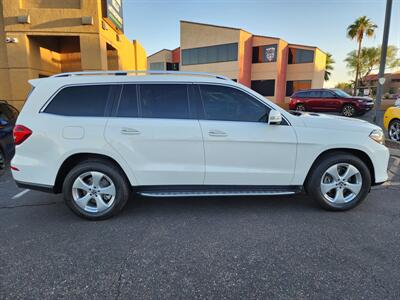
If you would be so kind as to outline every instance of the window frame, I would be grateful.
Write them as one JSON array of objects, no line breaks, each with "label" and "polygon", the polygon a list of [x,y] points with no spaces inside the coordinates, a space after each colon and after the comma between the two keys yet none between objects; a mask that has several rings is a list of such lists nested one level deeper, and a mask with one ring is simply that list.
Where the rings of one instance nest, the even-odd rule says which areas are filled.
[{"label": "window frame", "polygon": [[[44,104],[41,108],[38,113],[43,113],[55,116],[69,117],[74,118],[106,118],[111,116],[113,107],[114,106],[115,98],[119,91],[115,91],[121,83],[117,82],[113,83],[114,82],[102,82],[100,83],[88,83],[78,84],[80,83],[72,84],[67,84],[60,87],[54,92]],[[74,87],[97,86],[103,86],[105,85],[110,86],[109,94],[106,101],[105,111],[103,116],[72,116],[60,114],[57,114],[46,112],[46,110],[49,105],[60,92],[67,88]]]}]

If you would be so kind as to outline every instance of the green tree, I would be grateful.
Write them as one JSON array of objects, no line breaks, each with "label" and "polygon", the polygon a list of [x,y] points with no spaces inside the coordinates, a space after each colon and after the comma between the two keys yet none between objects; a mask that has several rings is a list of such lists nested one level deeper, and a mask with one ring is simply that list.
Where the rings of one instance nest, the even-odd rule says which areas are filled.
[{"label": "green tree", "polygon": [[[347,67],[350,71],[353,74],[357,72],[357,67],[358,65],[359,77],[364,84],[365,77],[369,75],[373,70],[378,68],[380,63],[381,47],[362,47],[359,57],[356,51],[354,50],[348,53],[345,60]],[[400,60],[397,55],[398,53],[398,47],[391,45],[389,45],[387,50],[386,65],[387,68],[394,68],[400,65]]]},{"label": "green tree", "polygon": [[348,93],[351,93],[351,91],[353,87],[353,83],[351,82],[340,82],[336,84],[335,88],[341,89],[342,90]]},{"label": "green tree", "polygon": [[334,68],[333,65],[335,62],[333,58],[332,59],[332,54],[328,53],[326,55],[326,65],[325,69],[324,80],[327,81],[329,80],[332,72]]},{"label": "green tree", "polygon": [[358,18],[351,24],[347,28],[347,36],[351,39],[357,41],[358,45],[356,65],[355,80],[354,90],[354,94],[356,94],[358,82],[359,74],[360,62],[360,58],[362,46],[362,42],[364,37],[370,37],[374,36],[377,25],[373,23],[370,19],[364,16]]}]

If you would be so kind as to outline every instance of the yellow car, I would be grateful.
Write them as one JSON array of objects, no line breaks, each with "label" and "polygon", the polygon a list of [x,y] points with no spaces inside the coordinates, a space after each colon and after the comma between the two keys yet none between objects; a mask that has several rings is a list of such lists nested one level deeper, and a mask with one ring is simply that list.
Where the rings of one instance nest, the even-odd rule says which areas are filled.
[{"label": "yellow car", "polygon": [[391,140],[396,141],[400,141],[400,107],[398,106],[394,106],[387,109],[384,116],[384,126],[388,131],[388,135]]}]

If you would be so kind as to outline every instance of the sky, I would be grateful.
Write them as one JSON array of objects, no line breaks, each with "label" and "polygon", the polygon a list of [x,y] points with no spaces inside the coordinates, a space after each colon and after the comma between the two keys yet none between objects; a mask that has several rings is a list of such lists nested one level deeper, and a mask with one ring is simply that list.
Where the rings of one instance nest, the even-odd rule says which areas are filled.
[{"label": "sky", "polygon": [[[348,73],[344,61],[347,53],[357,48],[356,42],[346,38],[346,28],[358,17],[365,15],[378,25],[375,37],[364,41],[364,46],[378,46],[382,41],[386,0],[380,0],[162,0],[123,0],[125,29],[125,33],[129,39],[137,39],[144,47],[149,55],[154,53],[164,48],[173,49],[179,46],[179,21],[183,20],[232,27],[241,28],[254,34],[279,37],[291,43],[316,46],[324,51],[332,54],[335,62],[332,79],[324,85],[331,88],[338,82],[348,81],[354,77]],[[392,13],[389,43],[400,48],[400,0],[394,0]]]}]

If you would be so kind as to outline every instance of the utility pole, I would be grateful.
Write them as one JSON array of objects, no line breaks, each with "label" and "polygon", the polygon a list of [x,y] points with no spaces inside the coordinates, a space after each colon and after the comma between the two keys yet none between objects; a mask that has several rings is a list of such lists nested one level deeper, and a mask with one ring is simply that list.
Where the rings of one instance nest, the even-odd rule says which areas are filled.
[{"label": "utility pole", "polygon": [[376,95],[374,123],[381,127],[383,126],[383,115],[380,110],[384,84],[385,82],[384,73],[385,75],[385,68],[387,52],[388,41],[390,25],[392,6],[393,0],[387,0],[386,6],[385,19],[384,27],[383,38],[381,49],[381,55],[379,73],[378,78],[377,95]]}]

